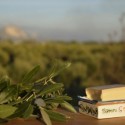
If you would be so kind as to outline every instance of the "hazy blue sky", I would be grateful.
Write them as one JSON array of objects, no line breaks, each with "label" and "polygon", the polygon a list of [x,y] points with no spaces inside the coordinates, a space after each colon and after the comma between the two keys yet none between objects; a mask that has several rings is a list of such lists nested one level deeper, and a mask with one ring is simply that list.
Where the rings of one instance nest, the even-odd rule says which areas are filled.
[{"label": "hazy blue sky", "polygon": [[120,26],[119,19],[122,13],[125,12],[125,0],[0,0],[0,28],[2,25],[2,27],[9,24],[14,24],[17,26],[22,27],[27,31],[31,33],[36,34],[42,38],[43,39],[50,39],[77,40],[104,40],[108,39],[107,34],[116,31],[118,32],[120,37]]}]

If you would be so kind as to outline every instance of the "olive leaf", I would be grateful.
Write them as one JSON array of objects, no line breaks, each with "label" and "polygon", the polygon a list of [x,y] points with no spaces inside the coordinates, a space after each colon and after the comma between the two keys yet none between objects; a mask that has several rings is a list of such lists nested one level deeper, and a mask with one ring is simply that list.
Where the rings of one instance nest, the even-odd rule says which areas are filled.
[{"label": "olive leaf", "polygon": [[22,118],[29,118],[30,116],[33,112],[33,106],[30,104],[32,103],[30,103],[27,108],[23,114]]},{"label": "olive leaf", "polygon": [[57,96],[45,99],[46,103],[64,103],[64,100],[72,100],[72,98],[68,96],[64,96],[66,95],[62,96],[63,95],[60,96],[57,95]]},{"label": "olive leaf", "polygon": [[16,110],[9,118],[21,117],[22,118],[27,118],[32,114],[33,110],[33,105],[32,107],[31,102],[24,102],[18,106]]},{"label": "olive leaf", "polygon": [[37,75],[35,74],[40,70],[40,66],[38,65],[39,66],[35,66],[30,72],[26,74],[22,80],[22,83],[27,83],[27,84],[31,82],[31,79],[35,76],[33,75]]},{"label": "olive leaf", "polygon": [[65,101],[63,101],[65,102],[60,104],[61,106],[62,107],[74,113],[78,113],[77,112],[72,105]]},{"label": "olive leaf", "polygon": [[46,85],[42,88],[40,92],[38,92],[37,97],[40,96],[53,92],[58,90],[62,88],[63,86],[63,84],[59,83],[56,84]]},{"label": "olive leaf", "polygon": [[13,99],[14,98],[16,98],[17,94],[17,86],[13,85],[11,85],[11,86],[6,88],[1,92],[0,93],[0,104],[6,103],[7,102]]},{"label": "olive leaf", "polygon": [[43,109],[45,108],[39,107],[40,108],[40,112],[44,121],[46,124],[47,125],[52,125],[50,118],[46,111]]},{"label": "olive leaf", "polygon": [[16,107],[4,104],[5,105],[0,105],[0,118],[3,118],[1,119],[6,118],[12,115],[17,109]]},{"label": "olive leaf", "polygon": [[5,88],[7,88],[10,84],[10,78],[9,80],[8,76],[5,76],[1,78],[0,81],[0,92]]},{"label": "olive leaf", "polygon": [[38,106],[45,107],[46,105],[45,101],[41,98],[36,98],[38,99],[35,99],[34,103]]},{"label": "olive leaf", "polygon": [[45,110],[49,116],[50,118],[50,119],[63,122],[66,121],[66,115],[63,114],[55,111],[49,110]]},{"label": "olive leaf", "polygon": [[[56,61],[53,62],[53,65],[51,69],[49,75],[50,73],[50,77],[55,77],[56,76],[65,69],[67,68],[72,64],[68,62],[62,63],[56,60]],[[61,67],[61,68],[60,69],[60,67]]]}]

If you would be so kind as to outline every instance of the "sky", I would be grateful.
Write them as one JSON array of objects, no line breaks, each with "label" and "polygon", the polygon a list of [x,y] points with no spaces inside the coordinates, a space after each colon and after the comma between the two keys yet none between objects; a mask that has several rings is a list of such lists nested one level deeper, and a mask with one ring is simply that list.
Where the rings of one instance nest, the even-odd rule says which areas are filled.
[{"label": "sky", "polygon": [[120,24],[119,19],[121,16],[125,11],[125,0],[0,0],[0,27],[3,27],[7,25],[15,25],[22,28],[27,32],[33,35],[42,39],[43,40],[73,40],[86,41],[91,40],[104,41],[109,39],[108,34],[109,34],[116,40],[120,38],[121,25]]}]

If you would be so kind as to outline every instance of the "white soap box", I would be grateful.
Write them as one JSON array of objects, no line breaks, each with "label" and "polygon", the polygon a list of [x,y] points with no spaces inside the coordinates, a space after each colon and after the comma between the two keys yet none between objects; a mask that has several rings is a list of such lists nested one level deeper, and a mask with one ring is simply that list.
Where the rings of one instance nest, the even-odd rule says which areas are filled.
[{"label": "white soap box", "polygon": [[92,103],[89,99],[89,101],[84,99],[85,100],[82,100],[78,102],[79,108],[79,112],[93,117],[99,119],[110,118],[117,117],[121,117],[125,116],[125,100],[116,101],[100,102],[93,102],[92,100]]}]

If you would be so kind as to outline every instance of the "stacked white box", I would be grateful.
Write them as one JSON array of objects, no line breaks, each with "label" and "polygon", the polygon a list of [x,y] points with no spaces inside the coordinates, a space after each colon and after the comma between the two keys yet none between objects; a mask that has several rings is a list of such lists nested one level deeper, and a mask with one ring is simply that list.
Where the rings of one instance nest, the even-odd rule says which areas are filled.
[{"label": "stacked white box", "polygon": [[79,106],[79,112],[93,117],[100,119],[108,118],[119,117],[125,116],[125,103],[124,99],[123,101],[113,101],[109,102],[111,101],[105,102],[94,102],[94,103],[90,101],[89,101],[82,100],[78,102]]}]

